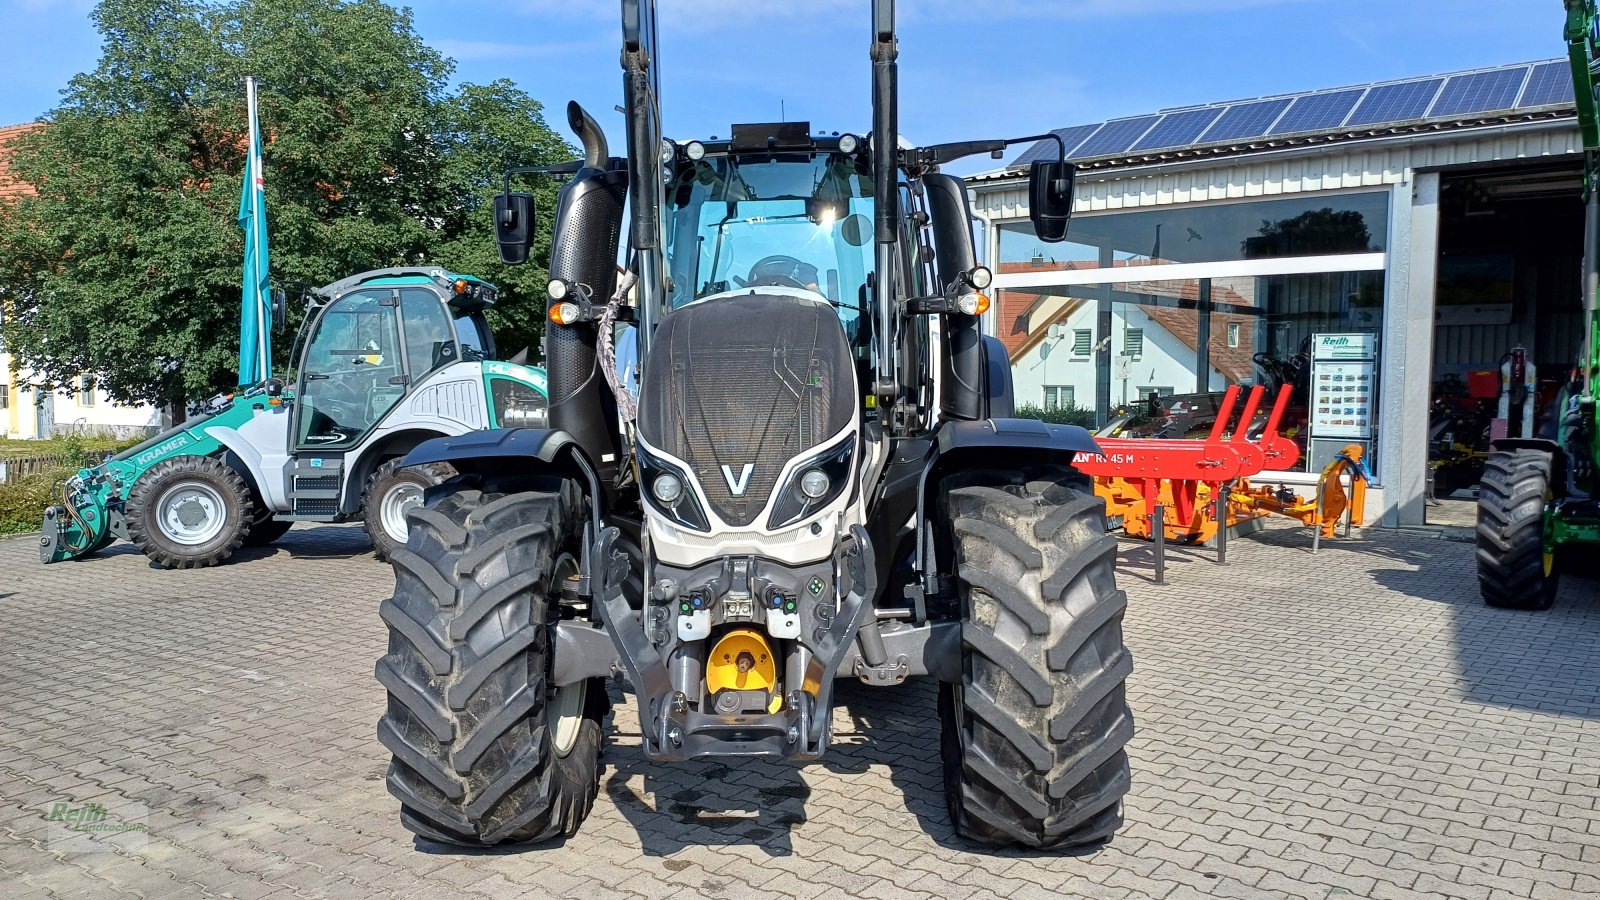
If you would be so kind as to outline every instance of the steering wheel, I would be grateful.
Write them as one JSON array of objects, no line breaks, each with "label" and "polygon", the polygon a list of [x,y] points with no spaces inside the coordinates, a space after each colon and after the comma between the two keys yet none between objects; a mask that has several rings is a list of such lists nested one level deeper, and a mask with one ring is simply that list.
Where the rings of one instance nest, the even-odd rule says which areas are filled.
[{"label": "steering wheel", "polygon": [[815,290],[816,279],[813,277],[810,283],[802,281],[798,276],[808,273],[815,276],[816,272],[815,267],[791,256],[783,255],[772,255],[759,260],[751,269],[750,276],[745,286],[776,286],[793,287],[808,290]]}]

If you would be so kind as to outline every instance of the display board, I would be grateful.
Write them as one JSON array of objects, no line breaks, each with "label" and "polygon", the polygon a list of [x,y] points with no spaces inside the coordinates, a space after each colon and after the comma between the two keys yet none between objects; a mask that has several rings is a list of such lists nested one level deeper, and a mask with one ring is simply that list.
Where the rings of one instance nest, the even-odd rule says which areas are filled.
[{"label": "display board", "polygon": [[1376,376],[1376,335],[1366,333],[1322,334],[1314,335],[1309,410],[1311,437],[1316,438],[1341,438],[1365,441],[1371,439],[1375,430],[1378,405]]}]

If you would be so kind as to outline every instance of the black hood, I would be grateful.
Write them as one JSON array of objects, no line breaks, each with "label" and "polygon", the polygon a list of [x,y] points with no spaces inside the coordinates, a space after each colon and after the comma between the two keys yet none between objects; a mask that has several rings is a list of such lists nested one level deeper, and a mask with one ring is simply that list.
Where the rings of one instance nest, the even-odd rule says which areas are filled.
[{"label": "black hood", "polygon": [[639,406],[639,433],[648,445],[687,463],[719,517],[732,526],[749,526],[766,505],[786,462],[820,446],[857,417],[853,361],[842,325],[830,305],[793,296],[762,294],[758,290],[686,306],[667,315],[658,329],[644,367]]}]

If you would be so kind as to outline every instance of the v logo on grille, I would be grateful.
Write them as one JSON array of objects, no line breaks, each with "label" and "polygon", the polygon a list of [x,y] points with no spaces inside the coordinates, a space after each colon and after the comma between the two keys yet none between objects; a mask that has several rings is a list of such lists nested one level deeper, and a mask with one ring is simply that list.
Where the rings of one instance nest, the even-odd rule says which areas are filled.
[{"label": "v logo on grille", "polygon": [[733,496],[742,496],[747,489],[750,477],[753,471],[753,464],[748,463],[743,465],[739,475],[735,477],[732,467],[726,464],[720,466],[724,478]]}]

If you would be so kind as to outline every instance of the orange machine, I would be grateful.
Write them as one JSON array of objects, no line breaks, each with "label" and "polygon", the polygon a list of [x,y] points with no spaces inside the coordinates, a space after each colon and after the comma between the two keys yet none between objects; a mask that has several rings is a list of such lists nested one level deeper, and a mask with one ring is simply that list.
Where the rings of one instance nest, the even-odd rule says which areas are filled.
[{"label": "orange machine", "polygon": [[[1309,526],[1320,526],[1322,537],[1334,537],[1337,525],[1348,507],[1352,521],[1358,524],[1363,521],[1366,488],[1370,475],[1362,461],[1364,449],[1359,443],[1346,446],[1324,469],[1318,481],[1316,495],[1308,500],[1281,488],[1275,491],[1269,487],[1251,488],[1247,480],[1239,482],[1230,494],[1230,519],[1233,507],[1294,518]],[[1342,478],[1348,470],[1352,476],[1352,486],[1347,496]]]}]

